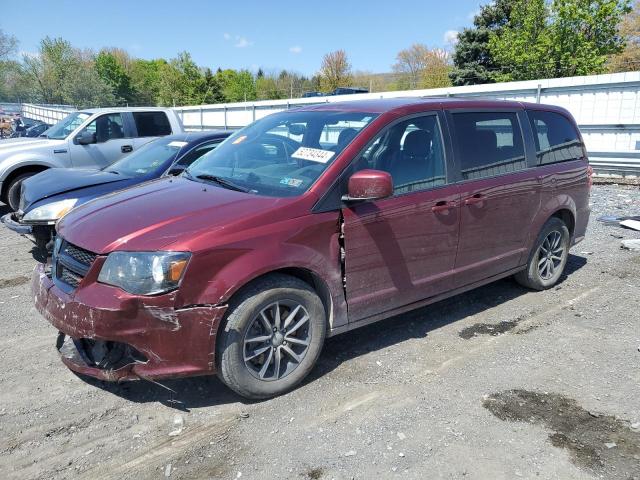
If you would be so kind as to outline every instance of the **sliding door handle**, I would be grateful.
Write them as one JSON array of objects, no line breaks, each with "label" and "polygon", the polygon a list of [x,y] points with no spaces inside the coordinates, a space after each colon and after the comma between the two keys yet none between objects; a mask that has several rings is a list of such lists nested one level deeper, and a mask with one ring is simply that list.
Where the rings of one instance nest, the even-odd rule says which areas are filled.
[{"label": "sliding door handle", "polygon": [[472,196],[465,199],[464,202],[465,205],[473,205],[482,203],[486,201],[486,197],[481,194],[477,194]]},{"label": "sliding door handle", "polygon": [[457,206],[456,202],[440,201],[439,201],[430,209],[435,213],[447,211],[451,209],[456,208]]}]

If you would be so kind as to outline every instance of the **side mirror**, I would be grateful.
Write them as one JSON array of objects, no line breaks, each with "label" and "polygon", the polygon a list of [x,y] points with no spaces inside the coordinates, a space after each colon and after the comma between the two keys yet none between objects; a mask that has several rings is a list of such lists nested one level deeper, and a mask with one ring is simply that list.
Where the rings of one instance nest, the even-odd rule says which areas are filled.
[{"label": "side mirror", "polygon": [[288,127],[288,132],[292,135],[297,135],[295,136],[303,135],[306,131],[306,126],[302,124],[289,124]]},{"label": "side mirror", "polygon": [[86,145],[93,144],[97,143],[96,134],[96,133],[89,132],[87,131],[83,131],[75,137],[74,142],[75,143],[81,145]]},{"label": "side mirror", "polygon": [[393,192],[393,181],[391,175],[387,172],[371,169],[367,169],[356,172],[349,178],[348,185],[348,194],[342,197],[342,201],[354,201],[373,200],[385,198],[392,196]]},{"label": "side mirror", "polygon": [[176,164],[171,166],[167,172],[167,175],[173,176],[177,176],[181,174],[185,171],[185,166]]}]

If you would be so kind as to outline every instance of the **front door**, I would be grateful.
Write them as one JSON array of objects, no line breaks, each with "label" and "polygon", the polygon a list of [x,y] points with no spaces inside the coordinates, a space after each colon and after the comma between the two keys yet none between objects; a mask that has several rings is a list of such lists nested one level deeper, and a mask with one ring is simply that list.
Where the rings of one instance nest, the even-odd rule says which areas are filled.
[{"label": "front door", "polygon": [[518,113],[514,111],[497,112],[472,112],[450,113],[454,142],[457,147],[461,201],[461,214],[460,237],[456,262],[456,286],[463,286],[498,275],[519,266],[525,246],[531,223],[539,207],[540,197],[540,186],[533,168],[529,168],[525,151],[525,143]]},{"label": "front door", "polygon": [[133,151],[134,147],[133,138],[127,138],[130,136],[125,134],[125,127],[121,113],[111,113],[99,116],[90,123],[80,132],[76,136],[86,132],[94,134],[96,142],[88,145],[80,145],[70,141],[70,156],[73,167],[83,167],[102,168],[107,166]]},{"label": "front door", "polygon": [[351,205],[343,208],[345,261],[345,284],[350,323],[436,295],[452,288],[453,271],[458,238],[459,216],[459,195],[448,186],[442,133],[436,113],[422,115],[398,122],[379,134],[356,162],[357,170],[368,168],[388,171],[394,179],[394,195],[390,198]]}]

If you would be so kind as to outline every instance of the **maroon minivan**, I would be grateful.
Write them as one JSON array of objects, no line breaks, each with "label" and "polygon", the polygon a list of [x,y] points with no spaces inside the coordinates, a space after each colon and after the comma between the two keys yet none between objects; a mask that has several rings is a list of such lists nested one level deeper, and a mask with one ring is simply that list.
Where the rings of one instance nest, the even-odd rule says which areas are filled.
[{"label": "maroon minivan", "polygon": [[582,139],[571,114],[558,107],[502,101],[415,98],[332,103],[291,110],[266,117],[239,131],[195,163],[180,177],[162,179],[95,200],[72,211],[59,222],[51,268],[37,267],[32,283],[37,308],[59,331],[57,347],[65,364],[72,370],[106,380],[152,379],[217,373],[225,384],[247,398],[264,398],[284,393],[300,382],[314,366],[326,338],[512,275],[523,285],[538,290],[552,287],[561,278],[571,246],[583,239],[588,221],[591,173]]}]

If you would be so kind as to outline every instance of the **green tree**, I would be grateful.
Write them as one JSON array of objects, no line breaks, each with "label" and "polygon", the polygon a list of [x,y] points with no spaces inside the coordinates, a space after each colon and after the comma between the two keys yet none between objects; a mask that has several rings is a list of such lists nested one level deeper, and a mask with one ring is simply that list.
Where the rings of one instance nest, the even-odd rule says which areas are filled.
[{"label": "green tree", "polygon": [[114,106],[118,104],[116,96],[114,95],[112,87],[101,78],[96,67],[93,54],[90,52],[83,54],[79,54],[77,61],[76,68],[70,72],[66,77],[63,88],[63,103],[74,105],[79,108],[94,107],[103,107]]},{"label": "green tree", "polygon": [[273,100],[283,98],[281,92],[279,92],[277,78],[272,75],[265,75],[264,73],[260,76],[259,74],[256,78],[256,98],[259,100]]},{"label": "green tree", "polygon": [[69,42],[59,38],[52,39],[46,36],[42,41],[37,55],[24,55],[23,60],[23,67],[24,77],[33,84],[34,98],[43,103],[70,104],[80,107],[99,106],[109,106],[115,104],[115,98],[109,85],[102,80],[96,69],[93,51],[81,51],[73,47]]},{"label": "green tree", "polygon": [[136,59],[131,62],[130,70],[131,84],[134,92],[135,98],[133,102],[137,105],[146,105],[157,106],[163,104],[160,100],[160,71],[167,62],[163,59],[150,60]]},{"label": "green tree", "polygon": [[326,92],[330,92],[339,87],[349,86],[352,80],[351,65],[344,50],[338,50],[324,55],[319,73],[321,80],[322,91]]},{"label": "green tree", "polygon": [[448,75],[451,68],[450,63],[449,54],[445,50],[439,49],[430,49],[424,44],[416,43],[410,47],[402,50],[397,54],[396,62],[393,66],[393,70],[399,75],[396,85],[396,89],[436,88],[450,86],[451,82]]},{"label": "green tree", "polygon": [[620,25],[619,32],[625,41],[626,45],[623,51],[610,57],[608,64],[610,72],[635,71],[640,70],[640,2],[636,1],[633,6],[632,11],[625,16]]},{"label": "green tree", "polygon": [[226,102],[236,102],[251,101],[256,99],[256,87],[253,76],[248,70],[241,70],[239,71],[229,69],[223,70],[216,74],[220,82],[224,96]]},{"label": "green tree", "polygon": [[455,86],[491,83],[495,81],[494,74],[501,66],[495,62],[489,48],[489,40],[492,33],[499,33],[509,20],[512,9],[513,0],[496,0],[481,7],[479,13],[474,17],[473,27],[463,29],[459,35],[452,58],[454,66],[449,75],[451,82]]},{"label": "green tree", "polygon": [[0,28],[0,99],[8,100],[8,98],[16,93],[13,89],[14,85],[12,81],[21,68],[17,62],[11,60],[12,56],[16,53],[18,44],[17,40],[14,36],[4,33]]},{"label": "green tree", "polygon": [[95,62],[95,66],[97,73],[104,83],[110,87],[117,104],[122,105],[126,104],[134,100],[134,93],[131,84],[131,79],[114,54],[103,50],[96,57]]},{"label": "green tree", "polygon": [[219,103],[224,102],[224,95],[218,78],[209,67],[204,70],[204,82],[206,90],[205,90],[201,103],[206,104]]},{"label": "green tree", "polygon": [[614,0],[553,0],[549,5],[543,0],[516,0],[514,4],[509,23],[498,33],[491,33],[489,41],[489,49],[496,62],[504,67],[496,78],[503,81],[543,78],[550,78],[601,73],[606,71],[606,63],[609,56],[621,51],[624,45],[624,40],[617,30],[622,18],[629,10],[628,1]]}]

